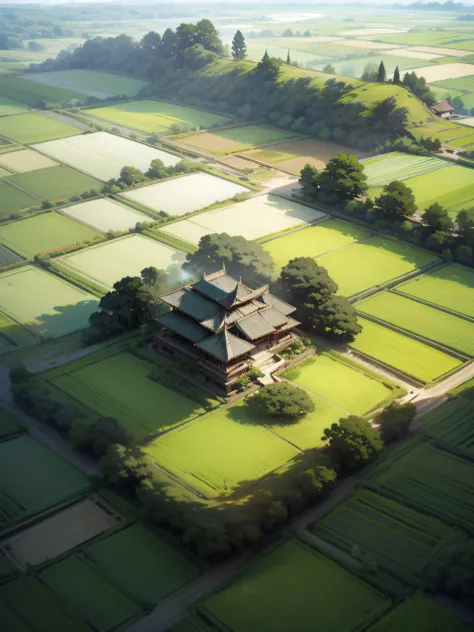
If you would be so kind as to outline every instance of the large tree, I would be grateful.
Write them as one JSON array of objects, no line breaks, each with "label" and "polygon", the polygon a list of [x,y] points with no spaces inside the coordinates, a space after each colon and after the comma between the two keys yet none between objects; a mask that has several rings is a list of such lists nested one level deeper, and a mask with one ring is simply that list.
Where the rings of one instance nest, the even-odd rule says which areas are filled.
[{"label": "large tree", "polygon": [[265,283],[272,278],[274,263],[269,253],[265,251],[260,244],[250,241],[240,236],[231,236],[226,233],[204,235],[200,240],[198,249],[195,253],[187,255],[187,260],[183,265],[183,269],[193,275],[203,272],[212,272],[222,268],[223,263],[228,273],[236,278],[241,278],[255,284]]},{"label": "large tree", "polygon": [[339,200],[344,201],[358,197],[364,194],[368,190],[367,177],[364,172],[364,166],[359,162],[355,156],[342,153],[329,160],[324,170],[319,173],[316,179],[318,189],[328,195],[335,195]]},{"label": "large tree", "polygon": [[327,447],[331,460],[334,464],[339,466],[344,473],[349,473],[361,468],[368,461],[383,447],[383,443],[377,430],[366,420],[360,417],[353,415],[340,419],[338,423],[333,423],[330,428],[324,430],[324,440],[328,441]]},{"label": "large tree", "polygon": [[383,60],[382,60],[378,68],[377,75],[377,82],[382,82],[382,83],[386,81],[386,72]]},{"label": "large tree", "polygon": [[242,60],[246,58],[247,52],[247,46],[243,35],[240,30],[237,30],[233,38],[232,43],[232,56],[234,60]]},{"label": "large tree", "polygon": [[396,441],[405,437],[408,433],[411,424],[415,417],[417,410],[416,405],[410,402],[402,404],[394,401],[381,412],[378,418],[378,422],[380,425],[380,432],[382,439],[386,442]]},{"label": "large tree", "polygon": [[263,387],[252,397],[248,399],[248,405],[264,415],[273,418],[275,422],[281,422],[296,421],[304,417],[307,413],[315,410],[315,405],[313,401],[305,391],[289,382],[279,382],[279,383],[268,385]]},{"label": "large tree", "polygon": [[265,81],[270,81],[274,82],[278,77],[280,71],[281,61],[275,58],[269,56],[267,50],[266,50],[260,61],[255,68],[255,72],[257,76]]},{"label": "large tree", "polygon": [[426,209],[422,215],[423,224],[432,232],[445,230],[450,231],[453,227],[453,221],[449,215],[447,210],[437,203],[433,203]]},{"label": "large tree", "polygon": [[400,75],[399,66],[397,65],[394,72],[393,79],[393,83],[397,85],[398,85],[401,83],[401,79]]},{"label": "large tree", "polygon": [[400,222],[414,214],[417,208],[415,198],[411,189],[403,182],[395,180],[389,183],[383,187],[381,195],[375,199],[375,208],[378,214],[387,219]]},{"label": "large tree", "polygon": [[456,218],[456,222],[459,235],[466,246],[474,246],[474,207],[469,209],[459,211]]}]

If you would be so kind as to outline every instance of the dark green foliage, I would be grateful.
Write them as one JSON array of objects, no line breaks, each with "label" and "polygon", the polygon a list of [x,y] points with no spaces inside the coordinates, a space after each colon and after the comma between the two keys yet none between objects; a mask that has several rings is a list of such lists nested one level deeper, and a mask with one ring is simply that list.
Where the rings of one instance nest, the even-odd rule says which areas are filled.
[{"label": "dark green foliage", "polygon": [[474,207],[466,210],[461,210],[457,215],[456,221],[458,232],[465,245],[474,246]]},{"label": "dark green foliage", "polygon": [[377,82],[385,82],[386,80],[386,72],[384,64],[382,59],[378,68],[377,75]]},{"label": "dark green foliage", "polygon": [[69,434],[69,440],[73,446],[88,450],[95,456],[101,456],[107,453],[109,446],[116,444],[126,446],[131,443],[131,438],[121,425],[113,417],[104,417],[91,422],[79,419],[71,423]]},{"label": "dark green foliage", "polygon": [[383,443],[377,430],[373,428],[369,422],[362,418],[351,414],[349,417],[340,419],[338,423],[332,424],[330,428],[324,430],[324,439],[328,441],[327,449],[329,453],[332,463],[340,467],[343,473],[350,473],[364,466],[376,453],[382,449]]},{"label": "dark green foliage", "polygon": [[410,73],[405,73],[402,84],[407,88],[428,106],[433,106],[436,102],[436,97],[429,88],[424,77],[418,77],[414,71]]},{"label": "dark green foliage", "polygon": [[247,52],[247,46],[243,35],[240,30],[237,30],[233,38],[232,43],[232,56],[234,60],[242,60],[246,58]]},{"label": "dark green foliage", "polygon": [[255,75],[259,77],[259,79],[264,81],[275,82],[278,77],[280,70],[281,61],[278,59],[269,56],[266,50],[261,60],[257,65],[255,69]]},{"label": "dark green foliage", "polygon": [[446,209],[437,203],[434,203],[426,209],[422,215],[423,224],[426,225],[430,232],[446,230],[449,231],[453,229],[453,222]]},{"label": "dark green foliage", "polygon": [[324,72],[328,74],[332,74],[332,75],[336,74],[336,72],[335,67],[331,64],[329,63],[324,66],[323,71]]},{"label": "dark green foliage", "polygon": [[374,82],[377,80],[378,73],[376,64],[373,62],[369,62],[369,63],[365,65],[361,78],[363,81]]},{"label": "dark green foliage", "polygon": [[134,490],[141,481],[151,476],[144,458],[138,450],[131,449],[119,444],[112,444],[108,446],[106,454],[103,455],[100,461],[100,467],[103,474],[109,481],[116,485],[122,485]]},{"label": "dark green foliage", "polygon": [[146,176],[139,169],[132,166],[125,166],[121,169],[120,176],[120,180],[128,186],[130,186],[146,181]]},{"label": "dark green foliage", "polygon": [[360,196],[366,192],[368,188],[367,181],[363,165],[352,155],[341,153],[339,155],[329,160],[324,170],[319,173],[316,179],[318,189],[322,192],[329,196],[335,196],[342,201],[352,199]]},{"label": "dark green foliage", "polygon": [[371,115],[373,122],[377,128],[383,129],[385,134],[392,140],[404,135],[408,122],[408,110],[404,107],[399,107],[395,96],[390,96],[375,105],[371,111]]},{"label": "dark green foliage", "polygon": [[448,595],[464,604],[466,607],[471,608],[474,603],[474,541],[470,540],[456,545],[449,553],[440,565],[435,566],[435,562],[430,572],[430,586],[435,592]]},{"label": "dark green foliage", "polygon": [[441,147],[441,142],[439,138],[425,137],[427,138],[422,137],[418,139],[418,143],[424,148],[427,150],[432,151],[438,151]]},{"label": "dark green foliage", "polygon": [[414,214],[417,208],[412,190],[402,181],[393,181],[383,187],[381,195],[375,199],[375,206],[377,213],[388,220],[397,221],[401,221]]},{"label": "dark green foliage", "polygon": [[273,418],[274,421],[283,423],[291,421],[295,422],[304,417],[307,413],[315,410],[315,406],[313,401],[305,391],[289,382],[280,382],[262,387],[255,395],[247,400],[248,405],[264,415]]},{"label": "dark green foliage", "polygon": [[228,273],[235,278],[242,278],[247,281],[256,284],[266,283],[272,276],[274,265],[272,258],[263,248],[260,244],[249,241],[240,236],[229,236],[227,233],[204,235],[200,240],[198,250],[193,254],[188,254],[186,261],[183,265],[183,269],[193,275],[203,272],[212,272],[222,268],[224,263]]},{"label": "dark green foliage", "polygon": [[399,66],[397,65],[394,72],[393,79],[393,83],[397,85],[401,84],[401,79],[400,75]]},{"label": "dark green foliage", "polygon": [[393,402],[382,411],[379,416],[377,421],[380,425],[379,431],[384,442],[396,441],[404,438],[408,433],[410,426],[416,415],[417,409],[415,404],[409,402],[404,404]]}]

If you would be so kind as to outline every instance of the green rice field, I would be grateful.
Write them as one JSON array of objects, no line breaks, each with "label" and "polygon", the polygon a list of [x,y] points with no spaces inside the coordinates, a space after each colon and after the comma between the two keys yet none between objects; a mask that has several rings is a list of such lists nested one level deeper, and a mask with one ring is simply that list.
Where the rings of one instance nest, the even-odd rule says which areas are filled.
[{"label": "green rice field", "polygon": [[51,212],[0,226],[0,243],[27,258],[31,258],[36,254],[50,252],[65,246],[77,244],[93,239],[99,235],[94,231],[59,214]]},{"label": "green rice field", "polygon": [[397,292],[404,294],[470,317],[474,318],[474,271],[464,266],[452,264],[427,274],[419,277],[397,287]]},{"label": "green rice field", "polygon": [[264,249],[271,255],[275,263],[276,273],[294,257],[315,257],[329,251],[338,249],[369,236],[368,232],[360,228],[338,220],[329,220],[320,224],[303,229],[262,244]]},{"label": "green rice field", "polygon": [[0,94],[5,97],[23,104],[36,107],[40,101],[48,106],[48,107],[70,102],[82,97],[78,94],[73,92],[39,84],[19,77],[2,77],[0,80]]},{"label": "green rice field", "polygon": [[474,399],[474,377],[448,392],[450,393],[448,394],[456,397],[461,396],[470,399]]},{"label": "green rice field", "polygon": [[96,362],[91,355],[91,363],[76,370],[73,363],[63,373],[51,379],[53,386],[82,403],[86,403],[97,415],[114,417],[137,440],[167,429],[190,419],[196,414],[199,404],[149,378],[149,374],[153,371],[154,365],[128,353],[121,353]]},{"label": "green rice field", "polygon": [[356,547],[375,556],[378,565],[401,580],[416,586],[422,580],[425,567],[446,547],[450,546],[462,537],[460,532],[447,526],[434,517],[427,516],[397,502],[368,490],[361,490],[352,495],[327,515],[312,526],[311,530],[318,536],[350,554]]},{"label": "green rice field", "polygon": [[422,211],[432,204],[436,202],[448,210],[452,211],[451,215],[455,217],[457,211],[468,208],[474,204],[474,170],[467,167],[457,165],[453,165],[439,171],[418,176],[409,179],[404,183],[413,190],[418,208]]},{"label": "green rice field", "polygon": [[146,446],[145,451],[160,466],[206,497],[210,498],[229,493],[240,486],[249,486],[256,480],[276,469],[298,454],[298,450],[271,432],[252,416],[245,405],[237,405],[229,408],[219,409],[192,423],[165,434]]},{"label": "green rice field", "polygon": [[87,110],[90,115],[122,125],[151,133],[167,132],[172,125],[178,125],[183,128],[207,128],[228,123],[233,119],[211,112],[154,100],[139,100],[125,103]]},{"label": "green rice field", "polygon": [[99,192],[102,185],[96,180],[65,166],[56,166],[14,175],[4,179],[13,185],[25,190],[37,198],[37,204],[44,200],[54,201],[67,199],[73,196],[79,196],[86,191],[93,189]]},{"label": "green rice field", "polygon": [[236,632],[261,632],[266,629],[275,632],[309,632],[316,627],[325,632],[355,632],[381,615],[390,603],[388,598],[315,551],[308,545],[297,540],[290,540],[259,559],[246,572],[228,586],[205,602],[203,613],[208,612],[222,622],[226,629]]},{"label": "green rice field", "polygon": [[472,463],[456,455],[438,448],[428,443],[421,443],[415,447],[404,445],[401,450],[395,451],[376,469],[366,481],[366,487],[381,495],[397,500],[405,506],[430,515],[452,526],[457,526],[472,534],[474,530],[474,505],[472,501],[474,492],[474,478],[472,474]]},{"label": "green rice field", "polygon": [[0,312],[0,354],[6,353],[18,347],[28,346],[37,343],[38,339],[31,333],[9,318],[4,314]]},{"label": "green rice field", "polygon": [[106,98],[110,96],[121,96],[132,97],[136,95],[141,89],[147,85],[147,82],[142,80],[112,73],[81,69],[47,72],[28,75],[25,80],[43,86],[48,89],[54,89],[65,90],[82,95],[100,98]]},{"label": "green rice field", "polygon": [[[6,266],[21,260],[21,257],[14,252],[13,252],[0,243],[0,266]],[[0,230],[1,232],[1,227]],[[1,242],[1,237],[0,240]]]},{"label": "green rice field", "polygon": [[102,577],[96,569],[78,556],[73,556],[57,563],[39,573],[40,580],[71,608],[75,611],[98,632],[108,632],[120,625],[137,617],[141,610],[139,606],[118,589]]},{"label": "green rice field", "polygon": [[9,216],[23,210],[40,204],[40,200],[27,192],[16,188],[3,179],[0,182],[0,197],[1,201],[0,210],[0,216]]},{"label": "green rice field", "polygon": [[24,576],[19,579],[0,587],[0,620],[6,624],[8,632],[51,632],[57,630],[63,632],[91,632],[90,627],[77,614],[75,608],[69,609],[64,602],[55,595],[51,590],[35,577],[31,576]]},{"label": "green rice field", "polygon": [[474,322],[463,319],[400,295],[390,292],[384,292],[357,303],[357,307],[360,312],[368,315],[422,337],[472,357],[474,353]]},{"label": "green rice field", "polygon": [[[474,75],[462,77],[440,81],[436,82],[432,85],[443,88],[450,90],[459,90],[463,92],[474,92]],[[459,47],[462,48],[462,46]]]},{"label": "green rice field", "polygon": [[10,436],[19,433],[21,428],[18,419],[9,412],[3,408],[0,407],[0,437],[2,438]]},{"label": "green rice field", "polygon": [[359,318],[359,323],[363,326],[363,330],[350,345],[354,349],[423,382],[429,382],[439,377],[461,365],[461,361],[428,345],[364,318]]},{"label": "green rice field", "polygon": [[84,494],[90,488],[90,483],[84,474],[63,458],[29,436],[25,435],[0,443],[0,530],[53,507],[60,503]]},{"label": "green rice field", "polygon": [[[390,389],[381,382],[370,377],[365,373],[350,365],[338,360],[333,356],[326,354],[322,354],[314,358],[310,358],[298,366],[288,370],[283,375],[304,389],[340,408],[345,412],[344,416],[351,414],[361,415],[373,409],[390,397],[391,393]],[[345,388],[340,388],[343,383]]]},{"label": "green rice field", "polygon": [[416,269],[427,265],[437,260],[437,257],[429,253],[393,239],[382,237],[375,237],[366,241],[350,245],[343,249],[319,256],[316,260],[317,264],[326,268],[339,287],[339,293],[345,296],[352,296],[370,288],[375,287],[402,276]]},{"label": "green rice field", "polygon": [[427,156],[419,156],[407,154],[399,152],[392,152],[371,158],[362,162],[369,187],[382,186],[395,180],[402,180],[438,170],[453,164],[435,157]]},{"label": "green rice field", "polygon": [[30,144],[62,138],[80,134],[78,129],[44,115],[35,113],[27,113],[14,116],[0,118],[0,134],[20,143]]},{"label": "green rice field", "polygon": [[421,593],[416,593],[414,596],[403,602],[368,629],[368,632],[468,632],[472,629],[463,623],[449,610],[444,608],[427,596]]},{"label": "green rice field", "polygon": [[461,397],[450,401],[430,412],[423,417],[422,428],[423,432],[428,436],[468,455],[474,455],[474,427],[472,422],[474,418],[474,403],[470,398]]},{"label": "green rice field", "polygon": [[87,559],[92,560],[102,575],[121,587],[125,592],[142,602],[155,603],[196,576],[197,570],[195,566],[181,554],[174,550],[150,531],[140,524],[135,524],[103,539],[97,540],[87,547],[84,553]]},{"label": "green rice field", "polygon": [[11,99],[7,97],[2,96],[0,99],[0,116],[7,116],[24,112],[29,109],[27,106]]}]

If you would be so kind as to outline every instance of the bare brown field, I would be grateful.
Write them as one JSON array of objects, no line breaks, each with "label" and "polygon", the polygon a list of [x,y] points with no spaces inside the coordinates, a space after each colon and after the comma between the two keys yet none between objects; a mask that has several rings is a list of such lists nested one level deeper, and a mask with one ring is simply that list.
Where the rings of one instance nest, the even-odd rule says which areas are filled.
[{"label": "bare brown field", "polygon": [[248,147],[247,144],[224,138],[210,132],[204,132],[200,133],[185,135],[168,139],[170,140],[175,140],[185,145],[213,153],[220,154],[231,153]]},{"label": "bare brown field", "polygon": [[341,152],[353,154],[358,158],[362,158],[366,156],[363,152],[358,152],[341,145],[335,143],[312,139],[304,139],[281,143],[261,149],[249,150],[242,154],[243,158],[253,159],[259,163],[293,174],[298,175],[303,167],[308,163],[318,169],[324,168],[327,162]]},{"label": "bare brown field", "polygon": [[4,541],[2,548],[5,555],[23,569],[31,565],[37,565],[54,558],[83,543],[93,538],[124,520],[110,506],[97,496],[91,496],[86,499],[44,520]]},{"label": "bare brown field", "polygon": [[220,163],[221,162],[229,166],[240,170],[245,169],[254,169],[259,167],[252,161],[233,155],[228,156],[228,157],[221,159]]}]

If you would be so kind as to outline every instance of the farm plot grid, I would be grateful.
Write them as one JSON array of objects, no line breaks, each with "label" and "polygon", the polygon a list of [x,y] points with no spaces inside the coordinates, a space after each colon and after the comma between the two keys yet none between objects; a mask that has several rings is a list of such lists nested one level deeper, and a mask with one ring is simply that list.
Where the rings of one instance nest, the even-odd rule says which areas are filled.
[{"label": "farm plot grid", "polygon": [[141,235],[131,235],[60,257],[56,261],[66,268],[108,289],[113,287],[114,283],[126,276],[138,276],[145,267],[153,266],[172,273],[174,268],[179,270],[186,257],[182,252]]},{"label": "farm plot grid", "polygon": [[326,252],[344,247],[354,242],[368,237],[370,233],[361,228],[338,220],[327,220],[321,223],[263,243],[263,247],[273,258],[277,272],[291,260],[296,257],[315,257]]},{"label": "farm plot grid", "polygon": [[66,124],[41,114],[31,113],[13,116],[0,118],[0,134],[20,143],[30,144],[35,143],[68,137],[80,134],[79,130]]},{"label": "farm plot grid", "polygon": [[108,507],[105,512],[103,501],[96,496],[91,496],[68,508],[3,541],[1,547],[8,557],[16,562],[22,569],[26,569],[28,565],[34,566],[55,558],[62,554],[112,528],[124,519]]},{"label": "farm plot grid", "polygon": [[319,256],[316,260],[317,264],[326,268],[339,287],[339,293],[345,296],[353,296],[371,288],[376,287],[436,261],[437,257],[429,253],[393,239],[382,237],[375,237],[360,243],[352,244],[343,249]]},{"label": "farm plot grid", "polygon": [[299,453],[297,449],[271,432],[251,416],[243,404],[216,411],[192,423],[165,434],[146,446],[145,451],[158,465],[176,476],[188,486],[208,498],[212,498],[229,494],[235,489],[245,484],[249,486],[256,480],[281,466]]},{"label": "farm plot grid", "polygon": [[164,233],[168,233],[193,244],[198,245],[201,237],[208,234],[225,232],[232,236],[240,235],[250,240],[259,238],[269,234],[279,232],[324,218],[325,214],[292,201],[273,195],[263,195],[223,208],[202,213],[188,220],[182,220],[159,229]]},{"label": "farm plot grid", "polygon": [[32,266],[27,266],[20,269],[8,272],[0,275],[0,311],[15,322],[20,324],[40,338],[58,337],[82,329],[88,325],[88,319],[91,313],[97,310],[98,304],[98,299],[90,294],[75,287],[44,271]]},{"label": "farm plot grid", "polygon": [[231,118],[207,111],[154,100],[140,100],[131,102],[86,110],[90,115],[128,127],[151,133],[157,133],[169,131],[174,125],[185,129],[206,128],[224,124],[232,122]]},{"label": "farm plot grid", "polygon": [[21,150],[4,154],[0,154],[0,165],[17,173],[22,173],[58,166],[56,162],[31,149],[21,149]]},{"label": "farm plot grid", "polygon": [[140,524],[135,524],[102,539],[95,541],[86,548],[84,552],[85,557],[94,563],[103,576],[122,588],[126,594],[131,595],[140,602],[153,604],[192,579],[197,575],[197,568],[191,561],[173,549],[149,530]]},{"label": "farm plot grid", "polygon": [[106,233],[109,231],[123,231],[134,227],[138,223],[153,221],[150,217],[107,198],[100,198],[65,207],[60,210],[61,214],[70,218],[101,233]]},{"label": "farm plot grid", "polygon": [[437,519],[420,513],[395,501],[368,490],[362,490],[354,494],[321,520],[315,523],[311,529],[313,533],[350,554],[355,546],[376,556],[379,565],[403,581],[413,585],[419,584],[426,566],[445,549],[464,537],[461,532],[447,526]]},{"label": "farm plot grid", "polygon": [[73,364],[62,374],[51,378],[49,383],[75,400],[86,404],[99,416],[111,416],[118,420],[121,424],[136,440],[140,440],[193,418],[197,413],[199,404],[149,378],[155,366],[126,352],[95,362],[91,358],[91,364],[75,369]]},{"label": "farm plot grid", "polygon": [[81,243],[96,238],[97,234],[88,228],[56,213],[52,212],[35,216],[24,220],[13,222],[0,227],[0,243],[17,252],[26,258],[31,258],[34,254],[50,252],[65,246]]},{"label": "farm plot grid", "polygon": [[[203,614],[208,612],[234,632],[259,632],[270,629],[274,632],[308,632],[314,629],[314,621],[323,632],[355,632],[381,615],[389,606],[390,602],[386,597],[298,540],[292,540],[280,546],[261,558],[238,579],[204,603]],[[337,603],[344,603],[344,608],[337,607]],[[334,597],[336,588],[338,597]]]},{"label": "farm plot grid", "polygon": [[435,202],[452,212],[451,216],[455,218],[457,211],[468,208],[474,204],[474,170],[467,167],[457,165],[453,165],[439,171],[418,176],[406,180],[405,184],[412,189],[419,210],[422,211]]},{"label": "farm plot grid", "polygon": [[[310,358],[298,366],[288,370],[282,375],[305,390],[335,405],[344,411],[344,416],[351,414],[361,415],[373,409],[390,397],[392,392],[388,386],[338,359],[330,355],[324,353],[314,358]],[[344,389],[341,389],[341,384],[344,384]]]},{"label": "farm plot grid", "polygon": [[27,81],[31,81],[46,86],[70,91],[74,93],[97,98],[98,99],[106,99],[112,96],[122,96],[133,97],[144,87],[149,83],[139,79],[98,71],[75,69],[77,70],[69,70],[30,74],[21,78]]},{"label": "farm plot grid", "polygon": [[10,176],[4,180],[14,186],[26,191],[35,197],[38,203],[45,200],[54,201],[67,199],[73,196],[78,196],[86,192],[94,189],[98,191],[102,185],[98,181],[65,166],[56,166],[43,169],[37,170]]},{"label": "farm plot grid", "polygon": [[140,614],[141,608],[121,591],[103,577],[94,567],[78,556],[73,556],[57,563],[40,572],[38,576],[43,583],[72,609],[76,612],[98,632],[108,632],[127,622],[132,620]]},{"label": "farm plot grid", "polygon": [[420,299],[429,303],[469,317],[474,318],[474,272],[463,266],[452,264],[396,287],[396,291],[408,296]]},{"label": "farm plot grid", "polygon": [[462,361],[428,345],[364,318],[358,318],[363,330],[350,345],[353,349],[373,358],[409,376],[426,383],[430,382],[453,370],[461,365]]},{"label": "farm plot grid", "polygon": [[243,126],[212,132],[201,132],[174,136],[172,139],[180,143],[203,150],[216,155],[222,155],[239,152],[266,144],[287,140],[289,138],[294,138],[296,134],[267,126]]},{"label": "farm plot grid", "polygon": [[365,482],[366,487],[378,493],[403,503],[408,507],[432,516],[451,526],[457,526],[471,534],[474,529],[474,479],[472,475],[472,463],[456,455],[438,448],[428,443],[423,442],[416,446],[405,446],[400,450],[393,452],[390,458],[380,465]]},{"label": "farm plot grid", "polygon": [[474,356],[474,322],[466,320],[411,299],[391,292],[383,292],[377,295],[361,301],[356,304],[357,309],[363,314],[394,326],[459,352],[468,356]]},{"label": "farm plot grid", "polygon": [[35,206],[39,208],[40,200],[36,197],[25,191],[18,189],[3,179],[0,182],[0,197],[1,201],[0,210],[0,216],[9,216],[19,211]]},{"label": "farm plot grid", "polygon": [[474,453],[474,428],[472,422],[474,418],[474,402],[468,398],[461,397],[461,398],[450,401],[432,411],[423,417],[422,430],[426,435],[438,441],[440,441],[460,451],[472,456]]},{"label": "farm plot grid", "polygon": [[364,171],[367,177],[367,182],[370,187],[379,187],[395,180],[402,180],[438,170],[452,165],[452,163],[435,157],[427,156],[418,156],[406,154],[399,152],[392,152],[363,161]]},{"label": "farm plot grid", "polygon": [[180,216],[206,207],[212,204],[225,201],[238,194],[249,193],[249,189],[243,186],[207,173],[194,173],[162,182],[141,187],[122,194],[124,198],[134,201],[157,212],[163,211],[172,216]]},{"label": "farm plot grid", "polygon": [[71,464],[63,458],[29,436],[25,435],[0,443],[0,531],[18,522],[55,506],[60,503],[79,496],[87,491],[90,485],[89,480]]},{"label": "farm plot grid", "polygon": [[[55,141],[37,144],[34,148],[48,156],[104,181],[119,177],[121,169],[125,166],[132,166],[144,171],[148,169],[152,160],[159,159],[167,166],[173,166],[180,162],[180,158],[172,154],[141,143],[126,139],[116,135],[104,132],[93,133]],[[0,134],[2,132],[0,118]]]}]

